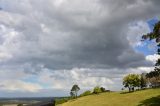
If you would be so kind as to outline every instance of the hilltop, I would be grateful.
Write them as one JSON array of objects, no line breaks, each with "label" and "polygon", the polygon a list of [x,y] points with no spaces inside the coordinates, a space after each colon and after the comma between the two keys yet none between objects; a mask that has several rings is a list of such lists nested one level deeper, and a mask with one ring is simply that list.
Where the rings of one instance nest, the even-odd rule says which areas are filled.
[{"label": "hilltop", "polygon": [[103,93],[96,95],[97,94],[78,98],[79,99],[71,100],[61,105],[62,106],[160,106],[160,88],[156,88],[158,89],[151,89],[136,91],[131,93],[123,92],[113,92]]}]

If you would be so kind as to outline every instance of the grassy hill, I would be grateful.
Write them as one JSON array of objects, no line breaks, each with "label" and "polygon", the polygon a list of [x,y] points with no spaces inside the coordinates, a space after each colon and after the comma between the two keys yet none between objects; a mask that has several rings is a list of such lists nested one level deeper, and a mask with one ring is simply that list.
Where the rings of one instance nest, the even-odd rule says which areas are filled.
[{"label": "grassy hill", "polygon": [[150,89],[138,91],[131,93],[112,92],[108,93],[104,93],[96,95],[92,95],[83,97],[81,97],[75,100],[71,100],[61,105],[62,106],[160,106],[160,88],[156,88],[158,89]]}]

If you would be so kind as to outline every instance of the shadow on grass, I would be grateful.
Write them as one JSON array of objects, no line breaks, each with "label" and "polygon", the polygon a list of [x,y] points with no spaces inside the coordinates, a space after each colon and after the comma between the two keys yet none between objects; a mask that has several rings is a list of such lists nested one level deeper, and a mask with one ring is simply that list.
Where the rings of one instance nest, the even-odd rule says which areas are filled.
[{"label": "shadow on grass", "polygon": [[138,92],[143,91],[148,89],[138,89],[136,90],[128,92],[130,91],[124,91],[119,94],[125,94]]},{"label": "shadow on grass", "polygon": [[131,92],[126,91],[124,92],[119,93],[122,94],[126,94],[133,93],[133,91]]},{"label": "shadow on grass", "polygon": [[155,97],[154,97],[141,101],[139,105],[137,106],[160,106],[160,95]]}]

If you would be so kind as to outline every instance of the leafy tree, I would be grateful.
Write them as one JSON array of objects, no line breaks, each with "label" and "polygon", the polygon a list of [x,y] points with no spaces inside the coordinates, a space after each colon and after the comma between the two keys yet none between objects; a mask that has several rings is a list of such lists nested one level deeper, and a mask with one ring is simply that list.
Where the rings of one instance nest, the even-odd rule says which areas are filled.
[{"label": "leafy tree", "polygon": [[73,93],[71,94],[75,97],[77,97],[77,94],[80,89],[78,85],[76,84],[74,85],[73,86],[71,90],[70,94]]},{"label": "leafy tree", "polygon": [[93,89],[93,93],[96,94],[101,93],[102,92],[100,87],[98,86],[97,86]]},{"label": "leafy tree", "polygon": [[140,87],[141,80],[140,79],[140,75],[136,74],[130,74],[126,76],[123,78],[123,83],[124,87],[128,87],[129,91],[130,93],[130,91],[134,91],[134,87]]},{"label": "leafy tree", "polygon": [[[147,40],[155,40],[155,41],[157,45],[157,54],[160,55],[160,21],[158,22],[154,25],[154,27],[153,31],[149,33],[142,36],[142,41]],[[156,85],[154,86],[160,86],[159,81],[160,83],[160,58],[158,58],[158,60],[156,62],[154,71],[152,71],[146,75],[147,78],[151,79],[155,78],[153,79],[156,79]]]},{"label": "leafy tree", "polygon": [[147,73],[146,77],[149,79],[149,83],[150,82],[152,87],[155,87],[160,86],[159,84],[160,78],[160,72],[158,68],[156,67],[155,66],[155,70],[148,73]]}]

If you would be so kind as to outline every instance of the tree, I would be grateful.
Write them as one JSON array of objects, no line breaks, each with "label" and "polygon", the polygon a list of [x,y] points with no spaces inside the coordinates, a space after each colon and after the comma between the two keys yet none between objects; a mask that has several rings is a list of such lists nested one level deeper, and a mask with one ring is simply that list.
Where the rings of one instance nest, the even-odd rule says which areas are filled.
[{"label": "tree", "polygon": [[71,90],[70,94],[71,98],[76,96],[74,94]]},{"label": "tree", "polygon": [[[155,40],[155,42],[157,45],[157,54],[160,55],[160,21],[158,22],[154,25],[153,31],[149,33],[142,36],[142,41],[149,40]],[[149,79],[155,79],[156,83],[155,82],[155,86],[160,86],[160,58],[158,58],[156,62],[154,71],[152,71],[145,76]]]},{"label": "tree", "polygon": [[70,94],[73,93],[71,94],[75,97],[77,97],[77,94],[80,89],[78,85],[75,84],[75,86],[74,84],[71,90]]},{"label": "tree", "polygon": [[140,87],[141,79],[140,80],[140,75],[136,74],[130,74],[128,75],[123,78],[123,83],[124,87],[128,87],[129,91],[130,93],[130,91],[134,91],[134,87]]},{"label": "tree", "polygon": [[96,94],[101,93],[102,92],[100,87],[98,86],[97,86],[93,89],[93,93]]},{"label": "tree", "polygon": [[159,84],[160,80],[160,72],[158,68],[156,66],[154,70],[155,71],[152,71],[146,74],[146,76],[148,79],[152,87],[156,87],[160,86]]},{"label": "tree", "polygon": [[142,73],[141,76],[141,81],[140,85],[141,89],[145,88],[147,86],[147,82],[146,73]]}]

